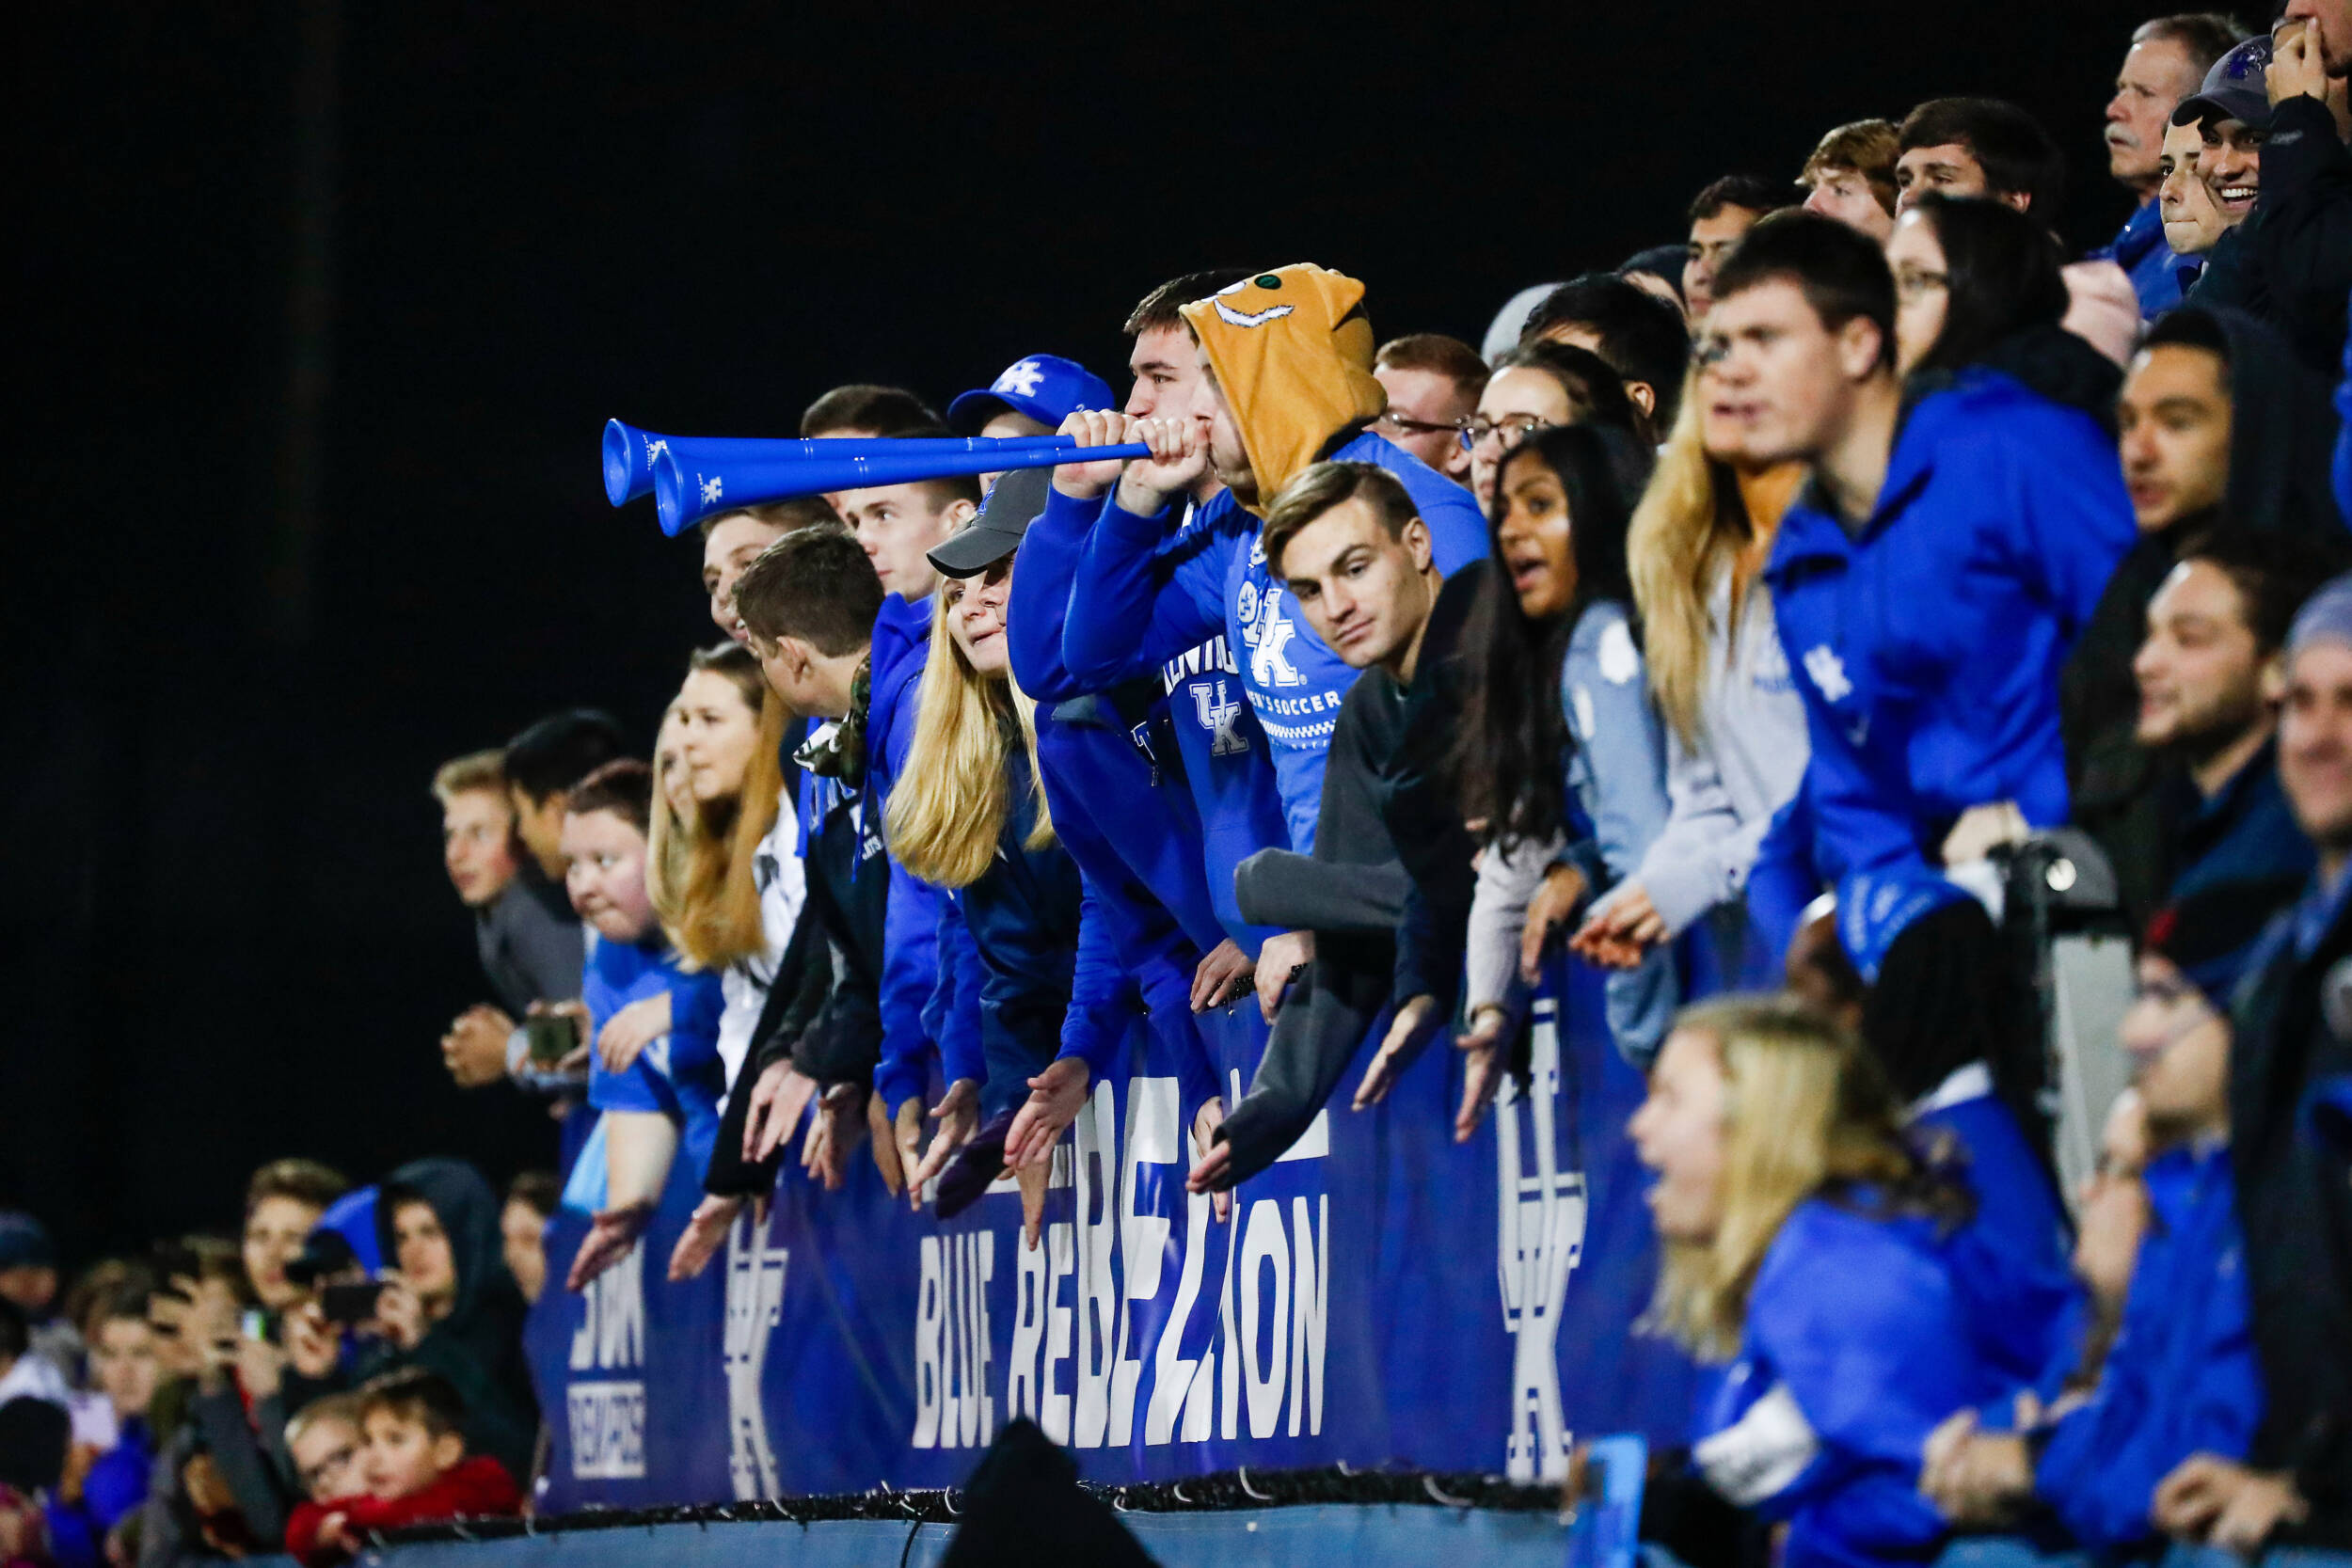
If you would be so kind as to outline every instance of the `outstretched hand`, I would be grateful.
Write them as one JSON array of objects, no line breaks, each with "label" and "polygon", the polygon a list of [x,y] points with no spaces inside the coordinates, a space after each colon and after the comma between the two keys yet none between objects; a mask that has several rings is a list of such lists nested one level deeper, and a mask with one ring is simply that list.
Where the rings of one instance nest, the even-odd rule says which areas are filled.
[{"label": "outstretched hand", "polygon": [[742,1197],[705,1195],[679,1236],[669,1261],[666,1277],[675,1284],[697,1277],[709,1264],[744,1205]]},{"label": "outstretched hand", "polygon": [[909,1181],[909,1196],[919,1209],[921,1190],[939,1175],[952,1157],[977,1132],[978,1121],[977,1084],[968,1079],[960,1079],[950,1085],[930,1116],[939,1126]]},{"label": "outstretched hand", "polygon": [[644,1231],[653,1214],[655,1204],[649,1199],[598,1212],[574,1259],[566,1276],[566,1289],[574,1292],[581,1291],[586,1285],[626,1256]]},{"label": "outstretched hand", "polygon": [[1455,1142],[1466,1143],[1471,1138],[1496,1095],[1506,1071],[1504,1049],[1508,1015],[1500,1007],[1481,1006],[1474,1017],[1470,1030],[1456,1038],[1456,1047],[1465,1053],[1465,1081],[1463,1100],[1454,1121]]},{"label": "outstretched hand", "polygon": [[1553,864],[1528,905],[1521,935],[1520,972],[1523,981],[1533,986],[1541,979],[1543,954],[1557,928],[1566,924],[1590,890],[1581,872],[1570,864]]},{"label": "outstretched hand", "polygon": [[1013,1117],[1006,1137],[1006,1164],[1017,1171],[1032,1164],[1049,1162],[1055,1145],[1085,1105],[1091,1078],[1090,1069],[1084,1061],[1070,1056],[1057,1059],[1026,1082],[1031,1093]]},{"label": "outstretched hand", "polygon": [[1398,1008],[1380,1047],[1367,1068],[1353,1099],[1352,1108],[1359,1113],[1381,1101],[1406,1069],[1414,1061],[1443,1021],[1435,997],[1425,994],[1412,996]]}]

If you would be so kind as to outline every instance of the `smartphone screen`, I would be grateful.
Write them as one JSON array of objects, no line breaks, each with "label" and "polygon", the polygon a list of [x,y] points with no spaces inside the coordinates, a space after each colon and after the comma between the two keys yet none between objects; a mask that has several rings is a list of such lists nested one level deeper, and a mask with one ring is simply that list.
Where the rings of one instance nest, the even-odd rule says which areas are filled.
[{"label": "smartphone screen", "polygon": [[368,1280],[326,1285],[321,1292],[322,1310],[328,1322],[341,1324],[355,1324],[369,1322],[375,1317],[378,1298],[383,1289],[382,1281]]},{"label": "smartphone screen", "polygon": [[547,1014],[527,1018],[524,1022],[530,1061],[536,1067],[552,1067],[576,1049],[580,1041],[578,1020],[569,1015]]}]

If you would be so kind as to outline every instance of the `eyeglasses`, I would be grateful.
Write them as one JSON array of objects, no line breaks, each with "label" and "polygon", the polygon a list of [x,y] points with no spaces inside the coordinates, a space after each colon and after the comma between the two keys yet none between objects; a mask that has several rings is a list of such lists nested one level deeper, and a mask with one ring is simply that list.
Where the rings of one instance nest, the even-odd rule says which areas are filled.
[{"label": "eyeglasses", "polygon": [[1897,270],[1894,276],[1895,290],[1900,302],[1907,305],[1916,303],[1928,293],[1946,290],[1948,286],[1948,273],[1906,266]]},{"label": "eyeglasses", "polygon": [[1473,451],[1491,436],[1501,434],[1504,451],[1512,451],[1537,430],[1550,427],[1552,422],[1540,415],[1510,415],[1500,420],[1488,420],[1482,417],[1474,417],[1461,427],[1460,443],[1465,451]]},{"label": "eyeglasses", "polygon": [[1445,432],[1462,432],[1469,422],[1465,418],[1443,421],[1429,421],[1408,418],[1390,409],[1380,416],[1379,421],[1388,425],[1391,429],[1405,435],[1433,435]]}]

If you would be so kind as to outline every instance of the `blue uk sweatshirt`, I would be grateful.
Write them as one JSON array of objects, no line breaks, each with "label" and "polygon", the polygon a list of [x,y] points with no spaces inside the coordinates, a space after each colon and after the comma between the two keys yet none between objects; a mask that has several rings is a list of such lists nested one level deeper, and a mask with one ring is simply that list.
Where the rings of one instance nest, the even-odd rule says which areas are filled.
[{"label": "blue uk sweatshirt", "polygon": [[[1222,636],[1233,657],[1234,673],[1267,738],[1291,848],[1311,853],[1326,756],[1342,701],[1358,674],[1322,642],[1266,564],[1259,541],[1260,522],[1226,491],[1197,511],[1176,547],[1163,552],[1161,544],[1181,520],[1168,508],[1145,517],[1127,513],[1112,499],[1090,531],[1074,586],[1064,641],[1067,667],[1083,689],[1102,691],[1126,679],[1160,674],[1172,660],[1203,659],[1200,650]],[[1486,527],[1470,494],[1379,436],[1364,430],[1327,453],[1329,460],[1373,463],[1396,475],[1411,495],[1432,536],[1436,564],[1448,575],[1487,553]]]},{"label": "blue uk sweatshirt", "polygon": [[[1978,367],[1915,405],[1896,438],[1875,511],[1851,535],[1813,489],[1784,515],[1767,571],[1784,649],[1805,706],[1812,752],[1804,791],[1816,837],[1815,859],[1837,882],[1842,913],[1918,904],[1912,917],[1953,895],[1934,861],[1947,829],[1971,805],[2010,800],[2035,828],[2065,822],[2069,796],[2056,697],[2058,671],[2121,558],[2138,538],[2113,445],[2089,415],[2041,397],[2006,374]],[[1876,920],[1854,961],[1869,978],[1901,924]]]}]

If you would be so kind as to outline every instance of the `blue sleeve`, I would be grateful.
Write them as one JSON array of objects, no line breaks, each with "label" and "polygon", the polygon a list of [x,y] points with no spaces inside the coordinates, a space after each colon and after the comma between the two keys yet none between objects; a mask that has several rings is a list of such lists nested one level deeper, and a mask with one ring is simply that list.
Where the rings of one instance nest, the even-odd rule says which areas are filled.
[{"label": "blue sleeve", "polygon": [[1025,532],[1017,553],[1006,628],[1012,673],[1021,689],[1040,705],[1065,702],[1088,693],[1072,676],[1064,656],[1063,641],[1073,584],[1091,524],[1107,502],[1107,497],[1083,502],[1050,488],[1045,509]]},{"label": "blue sleeve", "polygon": [[1820,1515],[1820,1526],[1856,1546],[1916,1550],[1942,1538],[1945,1522],[1916,1489],[1918,1464],[1928,1434],[1978,1391],[1963,1313],[1934,1256],[1923,1245],[1906,1245],[1882,1222],[1832,1211],[1816,1199],[1793,1213],[1768,1257],[1750,1301],[1747,1330],[1819,1440],[1819,1454],[1797,1480],[1764,1505],[1775,1516],[1808,1507]]},{"label": "blue sleeve", "polygon": [[593,1055],[587,1101],[594,1109],[605,1111],[659,1113],[683,1118],[683,1110],[671,1085],[652,1067],[649,1051],[642,1053],[627,1070],[615,1074],[605,1067],[600,1055]]},{"label": "blue sleeve", "polygon": [[1111,1069],[1140,999],[1139,990],[1121,958],[1120,934],[1091,879],[1084,879],[1071,1001],[1064,1017],[1057,1059],[1073,1057],[1085,1062],[1096,1083]]},{"label": "blue sleeve", "polygon": [[1775,816],[1761,840],[1747,881],[1746,894],[1750,921],[1762,938],[1776,967],[1784,961],[1805,910],[1822,890],[1814,863],[1812,819],[1803,778],[1796,792]]},{"label": "blue sleeve", "polygon": [[2344,378],[2335,392],[2335,408],[2340,420],[2340,429],[2334,451],[2332,488],[2339,515],[2348,526],[2352,526],[2352,336],[2347,336],[2344,362]]},{"label": "blue sleeve", "polygon": [[940,1002],[936,1034],[944,1081],[950,1085],[964,1078],[984,1085],[988,1076],[982,1039],[982,998],[991,978],[970,929],[961,900],[953,895],[942,898],[938,940]]},{"label": "blue sleeve", "polygon": [[1225,578],[1236,542],[1224,531],[1199,527],[1160,548],[1172,514],[1168,510],[1141,518],[1120,508],[1114,495],[1089,531],[1073,586],[1062,650],[1070,677],[1084,690],[1102,690],[1123,680],[1156,674],[1162,662],[1223,632],[1226,627]]},{"label": "blue sleeve", "polygon": [[2021,570],[2026,582],[2047,596],[2070,643],[2090,618],[2122,559],[2139,539],[2137,525],[2111,443],[2084,414],[2052,410],[2047,431],[2028,448],[2021,445],[2013,454],[2020,492],[2015,515],[2024,533]]},{"label": "blue sleeve", "polygon": [[[943,969],[937,943],[946,902],[939,890],[912,875],[892,855],[888,860],[888,886],[884,916],[882,968],[877,993],[883,1037],[874,1084],[893,1111],[904,1100],[922,1091],[926,1068],[935,1036],[924,1025],[924,1010]],[[903,760],[911,750],[916,717],[915,688],[910,688],[892,712],[889,755]],[[887,793],[880,789],[870,792],[861,815],[866,832],[880,832],[886,817]]]},{"label": "blue sleeve", "polygon": [[714,971],[675,974],[671,983],[673,1062],[716,1056],[720,1020],[726,1005],[721,975]]}]

